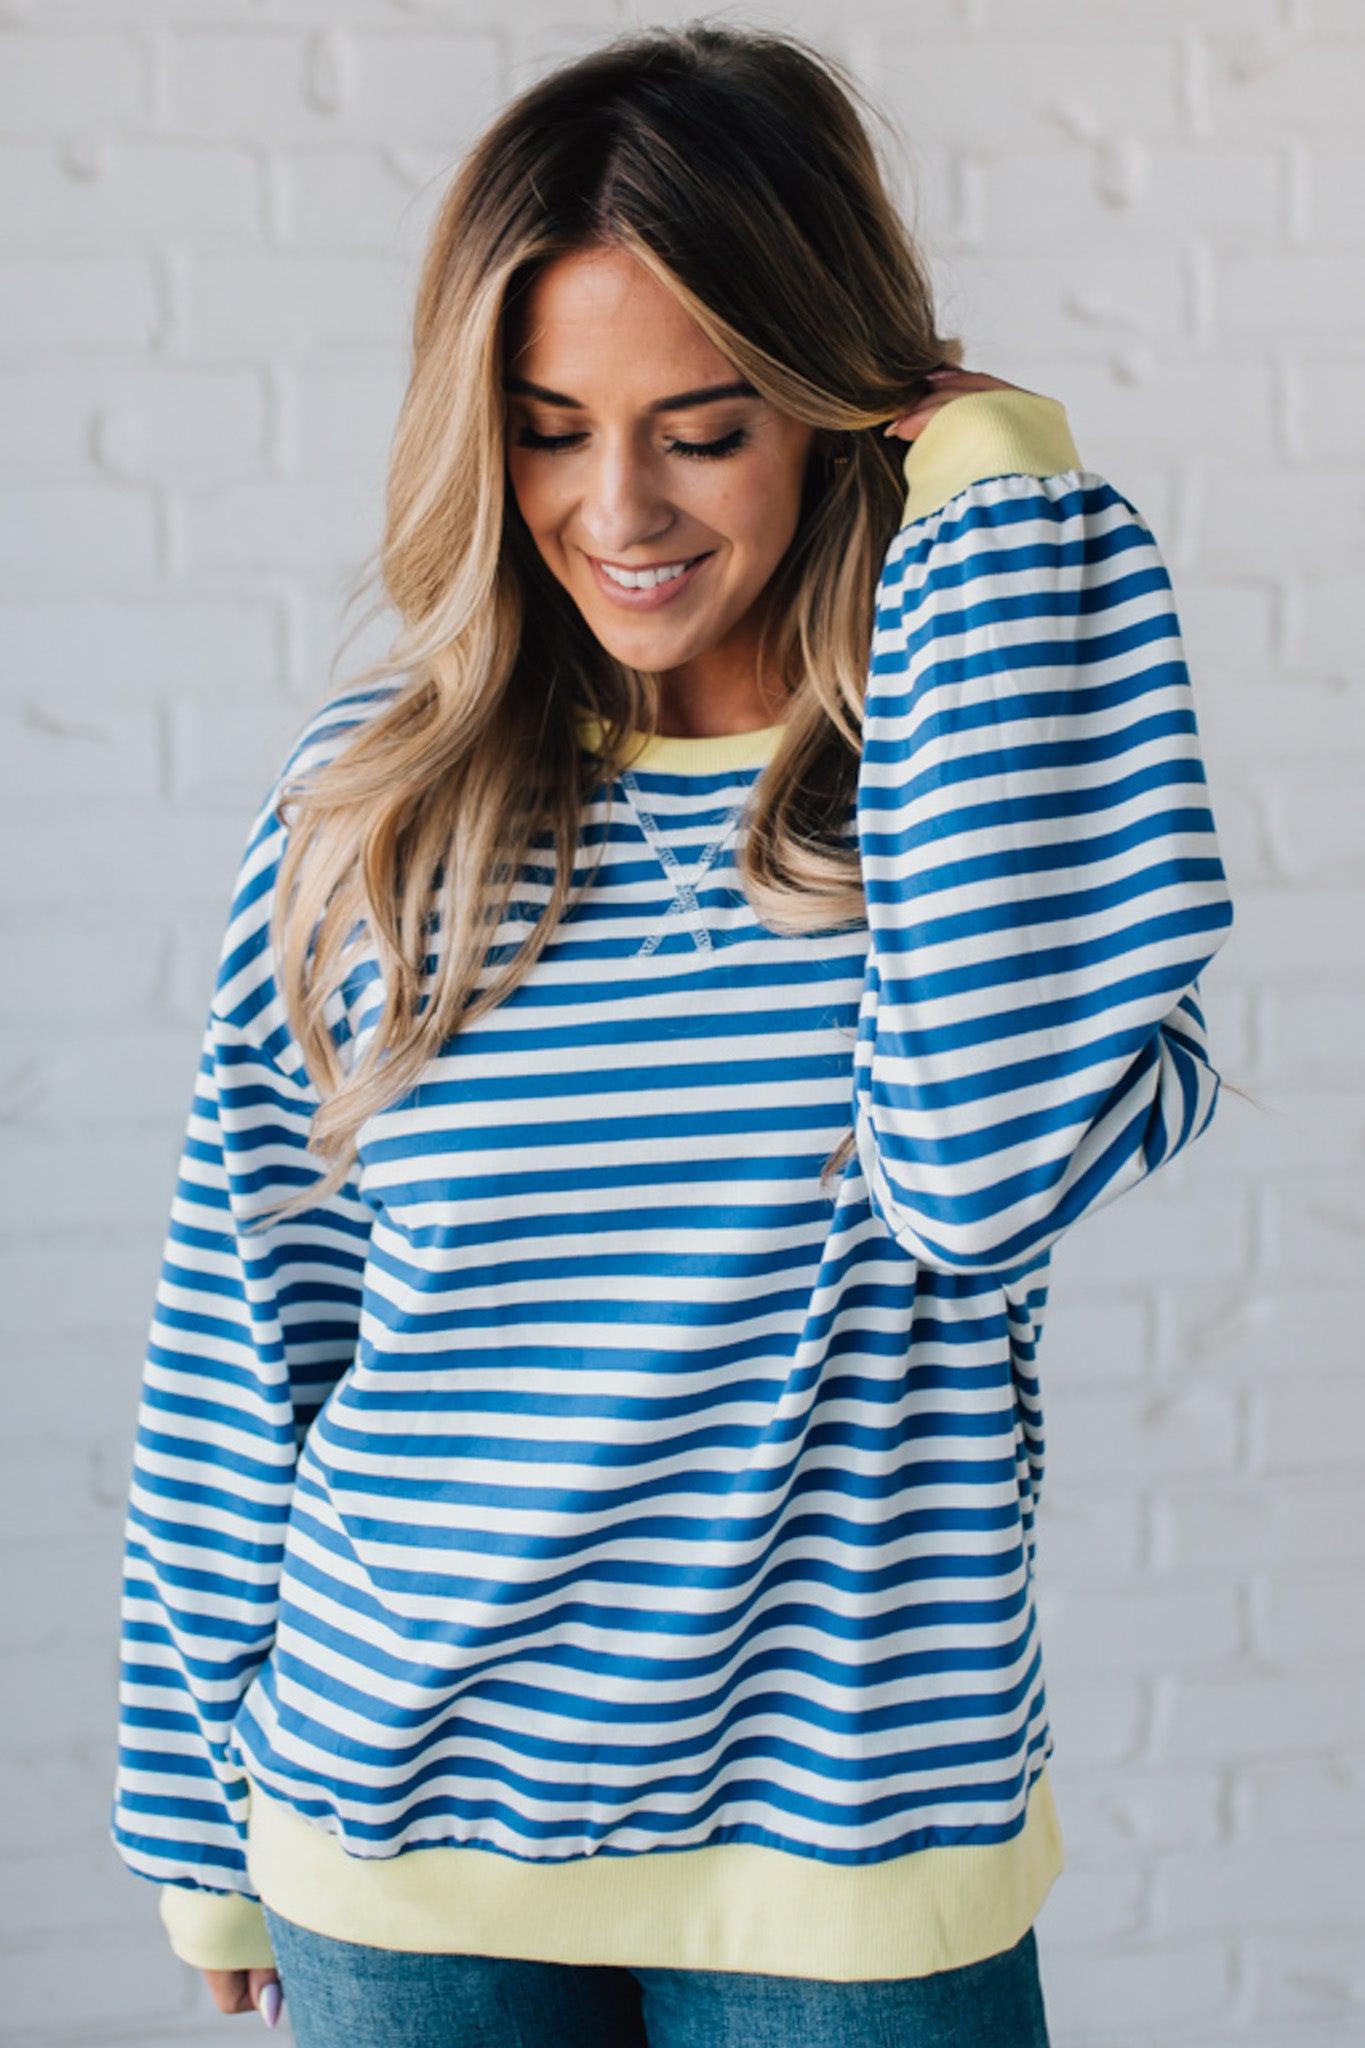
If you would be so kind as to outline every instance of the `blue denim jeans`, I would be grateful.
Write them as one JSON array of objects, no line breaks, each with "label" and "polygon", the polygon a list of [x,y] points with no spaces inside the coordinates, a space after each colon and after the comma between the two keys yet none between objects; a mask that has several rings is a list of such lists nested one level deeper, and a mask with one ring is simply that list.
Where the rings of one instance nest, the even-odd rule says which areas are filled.
[{"label": "blue denim jeans", "polygon": [[1012,1948],[971,1964],[919,1977],[848,1982],[683,1968],[582,1965],[484,1956],[395,1950],[340,1940],[309,1931],[263,1907],[296,2048],[1049,2048],[1033,1929]]}]

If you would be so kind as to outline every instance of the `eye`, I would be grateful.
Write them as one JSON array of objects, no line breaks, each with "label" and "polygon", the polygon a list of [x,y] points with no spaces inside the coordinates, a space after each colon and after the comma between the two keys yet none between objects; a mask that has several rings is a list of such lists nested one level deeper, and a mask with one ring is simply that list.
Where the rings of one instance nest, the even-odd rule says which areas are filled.
[{"label": "eye", "polygon": [[571,445],[582,437],[577,435],[548,436],[540,434],[530,427],[522,427],[516,438],[516,445],[535,449],[556,451]]},{"label": "eye", "polygon": [[671,451],[686,456],[707,459],[716,459],[737,451],[748,440],[748,431],[742,427],[718,439],[701,442],[674,441],[671,445]]},{"label": "eye", "polygon": [[[719,459],[737,451],[748,440],[748,429],[739,428],[718,439],[700,442],[673,441],[667,445],[668,452],[695,459]],[[518,446],[550,452],[558,452],[572,446],[584,437],[576,434],[553,436],[541,434],[525,425],[515,438]]]}]

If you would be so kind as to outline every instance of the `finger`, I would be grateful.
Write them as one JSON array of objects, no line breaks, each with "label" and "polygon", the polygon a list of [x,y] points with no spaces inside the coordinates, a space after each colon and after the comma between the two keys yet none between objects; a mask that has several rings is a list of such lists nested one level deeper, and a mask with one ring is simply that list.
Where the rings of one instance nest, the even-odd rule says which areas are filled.
[{"label": "finger", "polygon": [[266,2025],[273,2028],[277,2023],[283,1995],[277,1972],[274,1968],[254,1968],[249,1972],[251,2005],[260,2012]]},{"label": "finger", "polygon": [[884,435],[912,439],[918,434],[938,410],[948,403],[951,394],[946,392],[942,396],[892,420],[883,429]]},{"label": "finger", "polygon": [[241,1970],[206,1970],[202,1973],[215,2004],[221,2013],[230,2014],[251,2009],[251,1995],[248,1982],[248,1972]]}]

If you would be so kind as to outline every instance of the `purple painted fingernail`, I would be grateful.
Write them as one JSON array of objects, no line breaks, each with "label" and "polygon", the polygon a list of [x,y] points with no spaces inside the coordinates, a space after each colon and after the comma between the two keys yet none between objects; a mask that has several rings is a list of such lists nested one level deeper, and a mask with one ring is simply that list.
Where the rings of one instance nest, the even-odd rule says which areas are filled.
[{"label": "purple painted fingernail", "polygon": [[278,2023],[282,2000],[282,1994],[278,1982],[270,1981],[262,1989],[259,2000],[259,2008],[264,2024],[272,2030]]}]

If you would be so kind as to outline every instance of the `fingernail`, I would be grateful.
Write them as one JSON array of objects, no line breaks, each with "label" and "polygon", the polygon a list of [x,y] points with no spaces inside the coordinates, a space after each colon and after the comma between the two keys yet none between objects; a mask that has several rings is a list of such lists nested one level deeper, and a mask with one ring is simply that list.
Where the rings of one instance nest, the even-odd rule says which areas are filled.
[{"label": "fingernail", "polygon": [[264,2024],[272,2030],[278,2023],[282,2000],[282,1994],[278,1983],[273,1981],[266,1984],[261,1991],[259,2002],[259,2008]]}]

